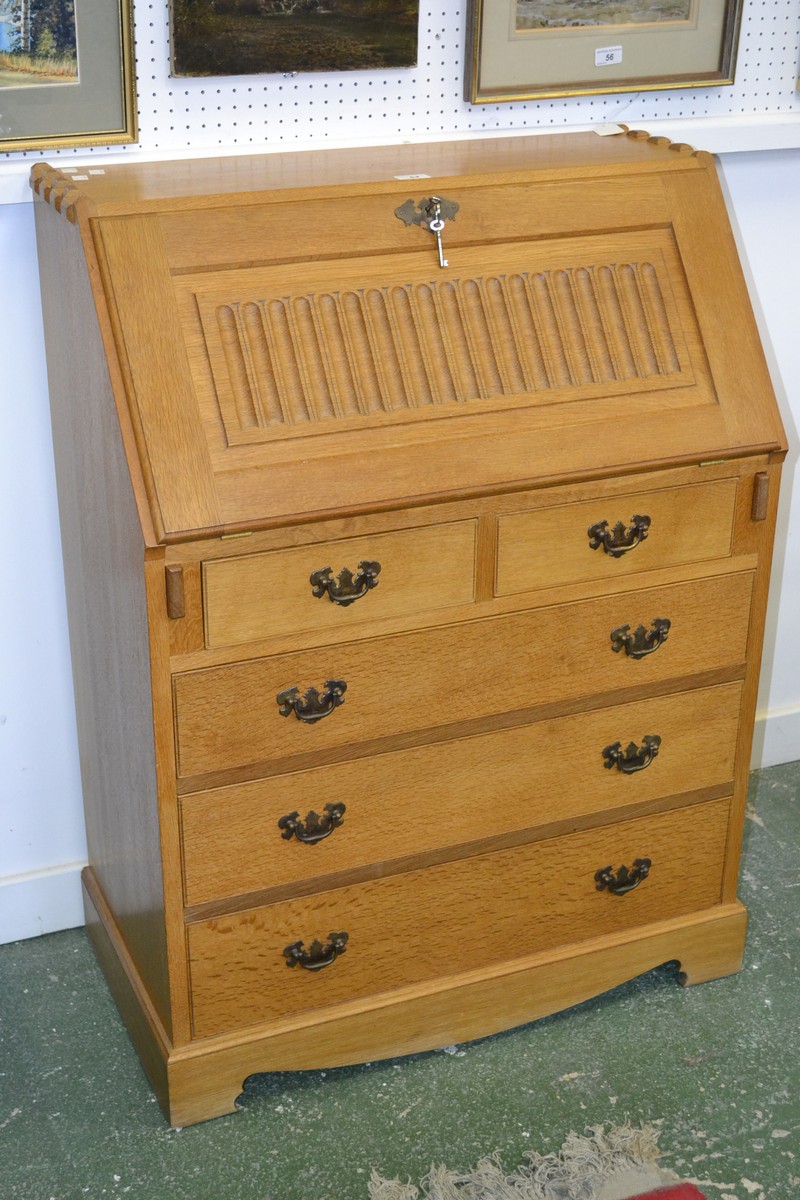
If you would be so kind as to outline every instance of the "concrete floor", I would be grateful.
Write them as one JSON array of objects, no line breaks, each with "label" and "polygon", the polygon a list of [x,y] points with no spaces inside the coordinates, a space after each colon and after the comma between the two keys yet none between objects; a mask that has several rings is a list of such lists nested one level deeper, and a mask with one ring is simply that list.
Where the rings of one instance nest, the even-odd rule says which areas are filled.
[{"label": "concrete floor", "polygon": [[340,1070],[252,1077],[247,1083],[240,1114],[181,1131],[166,1127],[80,929],[0,948],[0,1195],[3,1200],[76,1200],[126,1197],[142,1200],[366,1200],[370,1168],[417,1181],[435,1161],[466,1171],[483,1154],[499,1151],[509,1169],[521,1163],[526,1149],[556,1150],[569,1131],[604,1122],[660,1122],[664,1165],[699,1182],[711,1200],[782,1200],[800,1196],[800,948],[798,934],[800,819],[800,763],[754,774],[740,894],[751,913],[746,969],[736,977],[684,990],[676,985],[674,968],[663,967],[586,1004],[510,1033],[424,1055]]}]

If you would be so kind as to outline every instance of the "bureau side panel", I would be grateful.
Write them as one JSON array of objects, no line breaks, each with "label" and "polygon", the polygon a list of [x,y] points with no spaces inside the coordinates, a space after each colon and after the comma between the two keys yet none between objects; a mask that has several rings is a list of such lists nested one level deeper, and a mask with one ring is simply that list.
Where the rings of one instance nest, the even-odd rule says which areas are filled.
[{"label": "bureau side panel", "polygon": [[762,665],[767,610],[781,477],[781,463],[774,463],[766,470],[741,478],[734,534],[734,550],[740,553],[758,553],[758,560],[751,605],[743,696],[734,774],[735,784],[724,881],[724,899],[732,901],[736,897],[740,868],[740,860],[747,805],[757,703],[760,692],[766,685],[771,668],[769,659]]},{"label": "bureau side panel", "polygon": [[79,232],[44,203],[35,204],[51,408],[84,799],[91,868],[142,980],[164,1024],[169,1025],[169,993],[157,797],[147,611],[144,580],[144,544],[123,446]]}]

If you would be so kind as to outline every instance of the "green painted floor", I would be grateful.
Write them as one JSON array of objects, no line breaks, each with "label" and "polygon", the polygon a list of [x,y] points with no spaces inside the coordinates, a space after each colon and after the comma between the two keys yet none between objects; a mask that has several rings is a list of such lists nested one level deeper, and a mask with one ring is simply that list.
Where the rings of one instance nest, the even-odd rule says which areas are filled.
[{"label": "green painted floor", "polygon": [[659,1122],[665,1165],[699,1182],[711,1200],[782,1200],[800,1196],[800,868],[800,763],[754,773],[740,893],[751,913],[746,969],[736,977],[684,990],[676,985],[674,969],[666,966],[584,1005],[513,1032],[443,1051],[334,1071],[252,1077],[247,1085],[239,1114],[180,1131],[165,1126],[81,930],[0,947],[0,1200],[76,1200],[126,1197],[141,1200],[366,1200],[370,1167],[417,1182],[433,1161],[466,1170],[482,1155],[498,1150],[509,1169],[521,1163],[526,1149],[555,1150],[569,1131],[604,1122]]}]

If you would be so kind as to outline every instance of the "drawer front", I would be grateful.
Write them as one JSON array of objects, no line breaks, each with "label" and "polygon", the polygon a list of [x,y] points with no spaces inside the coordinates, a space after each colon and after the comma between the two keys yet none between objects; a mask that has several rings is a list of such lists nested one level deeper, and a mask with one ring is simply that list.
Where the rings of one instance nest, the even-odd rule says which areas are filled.
[{"label": "drawer front", "polygon": [[[572,818],[609,811],[688,791],[725,785],[732,780],[741,691],[740,682],[550,720],[524,726],[184,796],[182,810],[186,903],[197,904],[332,874]],[[314,810],[323,818],[319,824],[308,816]],[[637,752],[624,754],[634,741]]]},{"label": "drawer front", "polygon": [[648,570],[725,557],[730,554],[737,485],[735,478],[704,484],[639,493],[511,514],[499,518],[496,594],[500,596],[577,582],[613,579]]},{"label": "drawer front", "polygon": [[[327,892],[189,926],[189,940],[195,1036],[200,1037],[484,967],[558,946],[659,921],[713,906],[720,900],[729,800],[720,800],[641,819]],[[636,859],[650,859],[650,874],[624,896],[598,889],[595,873],[606,868],[632,870]],[[301,942],[298,952],[307,953],[315,939],[328,949],[329,965],[316,971],[289,965],[284,950]],[[330,934],[347,933],[346,951],[334,958],[329,941]]]},{"label": "drawer front", "polygon": [[[408,732],[421,732],[467,720],[669,680],[724,667],[738,667],[744,663],[752,578],[748,572],[382,638],[368,640],[177,675],[174,681],[179,773],[188,777]],[[632,639],[639,627],[645,642],[658,648],[638,658],[629,656],[620,638]],[[653,621],[672,622],[663,645]],[[312,723],[295,717],[299,708],[309,715],[327,713]],[[328,687],[326,680],[346,684],[346,691]],[[612,641],[612,631],[629,630]],[[307,689],[322,693],[316,700]]]},{"label": "drawer front", "polygon": [[[320,543],[257,555],[206,562],[203,567],[206,643],[210,648],[280,635],[332,628],[345,637],[365,621],[389,617],[402,617],[471,602],[474,596],[476,520],[465,521],[339,541]],[[343,569],[353,577],[342,576]]]}]

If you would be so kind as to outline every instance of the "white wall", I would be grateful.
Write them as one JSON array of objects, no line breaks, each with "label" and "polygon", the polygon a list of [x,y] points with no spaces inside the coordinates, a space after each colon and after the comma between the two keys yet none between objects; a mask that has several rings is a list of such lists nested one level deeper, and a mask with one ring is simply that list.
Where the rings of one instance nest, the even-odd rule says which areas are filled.
[{"label": "white wall", "polygon": [[772,578],[753,759],[753,766],[767,766],[800,759],[800,642],[796,635],[800,590],[800,488],[797,477],[800,413],[800,303],[797,296],[800,279],[800,238],[796,235],[800,206],[800,150],[779,152],[736,154],[721,157],[723,182],[750,292],[790,445],[784,472]]},{"label": "white wall", "polygon": [[[5,526],[3,563],[0,572],[0,942],[81,923],[78,872],[85,853],[49,424],[32,213],[30,204],[0,205],[0,263],[2,267],[0,334],[3,392],[0,413],[0,504]],[[797,235],[800,150],[729,154],[722,158],[724,180],[749,284],[790,438],[797,444],[795,425],[800,423],[800,308],[797,297],[800,274],[800,239]],[[755,765],[800,759],[800,643],[794,628],[800,590],[800,556],[796,550],[800,523],[800,488],[793,488],[794,451],[789,461],[781,511],[762,685]]]},{"label": "white wall", "polygon": [[0,506],[4,527],[2,565],[0,569],[0,942],[68,927],[82,921],[76,866],[85,858],[85,849],[58,522],[34,234],[32,204],[0,206],[0,361],[2,365],[0,411]]}]

